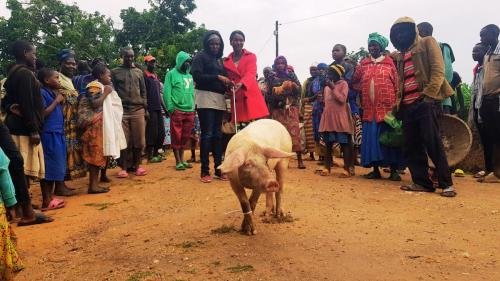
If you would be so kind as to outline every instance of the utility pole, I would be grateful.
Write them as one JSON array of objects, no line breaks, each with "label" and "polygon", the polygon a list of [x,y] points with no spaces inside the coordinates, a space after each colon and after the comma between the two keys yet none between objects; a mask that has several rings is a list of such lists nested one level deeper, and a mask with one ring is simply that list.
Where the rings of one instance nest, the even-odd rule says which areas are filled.
[{"label": "utility pole", "polygon": [[274,32],[276,44],[276,58],[279,54],[279,48],[278,27],[279,25],[278,20],[276,20],[275,25],[275,30]]}]

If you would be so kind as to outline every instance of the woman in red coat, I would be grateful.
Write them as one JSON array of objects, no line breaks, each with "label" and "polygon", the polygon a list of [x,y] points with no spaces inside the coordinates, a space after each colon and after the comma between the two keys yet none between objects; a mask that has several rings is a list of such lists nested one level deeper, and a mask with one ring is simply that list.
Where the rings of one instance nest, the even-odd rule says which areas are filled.
[{"label": "woman in red coat", "polygon": [[232,120],[241,125],[245,125],[254,120],[269,116],[269,112],[264,99],[257,82],[256,78],[257,72],[256,55],[243,48],[245,38],[244,33],[238,30],[232,32],[230,36],[230,43],[233,48],[233,52],[228,57],[224,59],[224,66],[227,71],[228,78],[234,83],[234,90],[236,101],[236,118],[234,118],[235,114],[232,101],[231,106]]}]

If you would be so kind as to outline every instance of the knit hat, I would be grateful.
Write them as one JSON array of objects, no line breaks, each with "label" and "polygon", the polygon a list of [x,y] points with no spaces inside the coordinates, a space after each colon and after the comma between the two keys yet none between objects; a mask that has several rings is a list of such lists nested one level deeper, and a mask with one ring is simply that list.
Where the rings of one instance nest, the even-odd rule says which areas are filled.
[{"label": "knit hat", "polygon": [[342,78],[345,72],[345,68],[342,65],[338,64],[333,64],[331,65],[330,66],[330,70],[333,71],[338,74],[340,78]]}]

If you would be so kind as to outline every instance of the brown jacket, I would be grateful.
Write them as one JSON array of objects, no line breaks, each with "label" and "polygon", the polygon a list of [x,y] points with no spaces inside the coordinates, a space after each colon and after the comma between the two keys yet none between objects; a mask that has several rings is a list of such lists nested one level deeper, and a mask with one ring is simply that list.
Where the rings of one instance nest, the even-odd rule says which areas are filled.
[{"label": "brown jacket", "polygon": [[[440,47],[436,40],[432,37],[421,38],[418,34],[415,43],[410,47],[409,51],[412,52],[412,61],[414,65],[416,79],[420,85],[420,89],[422,94],[436,100],[442,100],[452,95],[453,95],[453,90],[445,78],[445,71],[443,58]],[[392,54],[392,55],[395,60],[400,82],[398,94],[398,104],[402,98],[404,86],[404,54],[397,52]]]}]

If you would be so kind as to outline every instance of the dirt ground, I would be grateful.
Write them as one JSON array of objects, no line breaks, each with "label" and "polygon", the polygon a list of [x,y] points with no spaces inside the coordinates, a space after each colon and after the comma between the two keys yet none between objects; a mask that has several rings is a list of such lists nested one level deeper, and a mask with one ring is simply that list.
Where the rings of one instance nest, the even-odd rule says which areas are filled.
[{"label": "dirt ground", "polygon": [[[500,280],[500,185],[479,185],[471,177],[455,178],[459,195],[455,198],[443,198],[437,194],[414,194],[400,191],[397,182],[366,180],[358,176],[352,179],[341,179],[335,174],[330,177],[321,177],[312,173],[316,166],[315,162],[306,162],[307,170],[296,170],[296,162],[292,161],[285,189],[285,209],[291,213],[295,221],[281,224],[265,224],[256,216],[257,235],[249,237],[232,230],[232,226],[239,228],[242,216],[238,202],[227,182],[216,181],[210,184],[202,184],[199,180],[199,163],[191,170],[176,173],[171,155],[166,162],[146,166],[150,174],[145,177],[133,177],[124,180],[113,178],[118,170],[108,172],[113,177],[112,192],[102,195],[85,195],[85,179],[71,183],[78,188],[80,195],[67,199],[67,207],[49,213],[57,220],[50,224],[15,229],[19,239],[18,247],[27,268],[18,275],[17,280],[246,280]],[[258,214],[264,209],[265,197],[261,197],[257,208]],[[34,197],[38,199],[38,187],[33,186]],[[366,173],[366,169],[357,168],[357,174]]]}]

